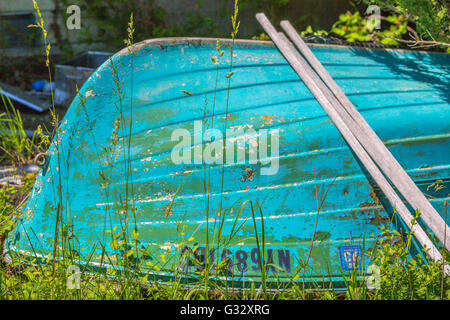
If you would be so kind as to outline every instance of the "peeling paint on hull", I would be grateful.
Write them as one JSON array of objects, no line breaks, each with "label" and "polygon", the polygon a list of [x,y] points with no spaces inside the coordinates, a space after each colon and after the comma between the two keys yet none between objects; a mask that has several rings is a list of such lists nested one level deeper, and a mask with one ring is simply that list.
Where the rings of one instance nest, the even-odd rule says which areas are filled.
[{"label": "peeling paint on hull", "polygon": [[[25,210],[27,214],[9,240],[9,248],[46,255],[52,252],[56,208],[62,207],[63,224],[70,222],[76,239],[86,254],[101,241],[108,252],[114,254],[107,231],[119,225],[124,212],[121,202],[126,193],[126,168],[129,163],[133,187],[127,189],[136,207],[136,222],[141,243],[151,254],[140,261],[157,277],[170,277],[172,273],[163,268],[186,268],[192,276],[202,268],[191,261],[179,261],[180,254],[197,246],[194,254],[198,261],[212,265],[227,261],[219,276],[239,282],[259,281],[261,274],[255,236],[255,224],[259,234],[265,229],[264,253],[269,279],[290,280],[300,269],[300,282],[303,274],[302,266],[308,257],[315,227],[314,246],[305,274],[309,282],[337,281],[353,266],[356,252],[359,266],[365,270],[370,263],[371,250],[383,224],[388,222],[393,211],[369,180],[343,139],[320,106],[277,50],[269,42],[237,41],[234,48],[233,73],[228,91],[229,56],[227,50],[217,65],[211,63],[211,56],[217,56],[215,39],[156,39],[137,44],[131,73],[129,52],[124,49],[112,58],[123,86],[123,100],[118,101],[109,60],[103,64],[86,82],[65,116],[58,141],[51,146],[48,166],[40,172]],[[444,212],[442,201],[448,199],[450,175],[450,136],[449,55],[442,54],[323,46],[314,46],[312,50],[419,187],[433,199],[432,203],[440,213]],[[194,120],[202,120],[206,126],[222,130],[226,127],[279,130],[279,172],[273,175],[261,175],[262,164],[239,163],[222,165],[188,164],[176,165],[171,162],[171,151],[178,141],[170,141],[173,130],[183,128],[194,134]],[[218,228],[223,220],[222,242],[232,236],[228,246],[217,246]],[[124,126],[117,131],[117,143],[112,151],[108,149],[114,136],[114,124],[119,121]],[[248,199],[263,210],[253,216],[248,202],[239,214],[240,207]],[[428,187],[439,178],[444,187],[438,190]],[[317,199],[326,195],[317,218]],[[98,263],[100,252],[98,248],[91,263]],[[62,181],[61,198],[57,197],[59,181]],[[131,141],[128,129],[132,120]],[[129,141],[131,154],[126,156]],[[229,92],[228,115],[225,120]]]}]

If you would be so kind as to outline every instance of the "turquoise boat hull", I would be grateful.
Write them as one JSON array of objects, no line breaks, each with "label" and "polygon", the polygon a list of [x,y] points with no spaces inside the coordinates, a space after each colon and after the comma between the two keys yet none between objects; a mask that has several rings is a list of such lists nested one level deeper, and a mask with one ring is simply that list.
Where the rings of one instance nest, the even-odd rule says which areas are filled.
[{"label": "turquoise boat hull", "polygon": [[[160,279],[178,276],[195,280],[206,266],[211,272],[211,277],[243,284],[260,281],[264,272],[269,282],[305,280],[312,285],[329,281],[336,283],[355,269],[364,274],[373,262],[372,254],[377,238],[382,235],[381,227],[392,222],[399,229],[403,228],[389,204],[371,180],[322,108],[271,42],[236,40],[231,60],[228,40],[221,40],[222,47],[218,52],[216,39],[196,39],[175,38],[148,40],[135,45],[134,51],[123,49],[97,69],[83,86],[63,119],[49,152],[46,165],[39,173],[22,219],[9,239],[9,250],[45,257],[53,252],[56,224],[60,238],[64,233],[83,262],[105,268],[123,255],[133,258],[148,274]],[[444,201],[449,197],[450,165],[450,95],[448,90],[450,59],[448,54],[326,46],[317,45],[311,49],[378,135],[439,212],[444,217]],[[213,142],[231,143],[241,141],[234,150],[243,150],[246,158],[236,158],[223,164],[208,157]],[[258,153],[265,133],[267,137],[267,155]],[[205,132],[212,128],[217,129],[214,140]],[[182,134],[190,138],[179,148]],[[177,155],[187,161],[180,163],[173,160]],[[141,251],[132,251],[137,244]]]}]

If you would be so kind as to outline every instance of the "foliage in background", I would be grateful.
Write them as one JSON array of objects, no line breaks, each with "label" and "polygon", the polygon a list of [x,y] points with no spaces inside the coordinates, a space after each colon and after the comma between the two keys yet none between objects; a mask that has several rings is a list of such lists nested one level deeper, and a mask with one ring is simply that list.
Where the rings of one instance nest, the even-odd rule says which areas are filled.
[{"label": "foliage in background", "polygon": [[252,37],[252,40],[270,41],[270,37],[265,33],[262,33],[258,35]]},{"label": "foliage in background", "polygon": [[[126,30],[130,15],[133,11],[134,15],[134,22],[137,27],[134,37],[136,42],[151,38],[164,37],[185,36],[189,34],[207,35],[212,36],[217,34],[215,21],[209,17],[205,16],[200,13],[201,1],[197,3],[195,12],[187,14],[185,18],[186,22],[182,25],[169,26],[166,22],[166,13],[163,7],[157,4],[156,0],[148,0],[144,1],[136,0],[125,1],[121,0],[111,0],[107,1],[99,0],[80,0],[78,3],[83,12],[89,12],[91,17],[95,20],[95,27],[85,25],[82,31],[81,41],[89,44],[98,41],[106,44],[113,49],[120,49],[123,45],[121,34]],[[73,2],[69,0],[63,0],[67,6]]]},{"label": "foliage in background", "polygon": [[[314,35],[323,36],[321,35],[327,36],[329,33],[327,31],[323,30],[313,30],[313,29],[309,24],[308,27],[304,30],[300,32],[300,36],[303,37],[310,35]],[[270,38],[266,33],[262,33],[260,34],[252,37],[252,40],[261,40],[268,41],[271,39]]]},{"label": "foliage in background", "polygon": [[[113,0],[109,1],[95,0],[82,0],[77,3],[80,7],[82,12],[89,12],[92,18],[95,19],[95,30],[90,30],[94,26],[86,25],[80,32],[82,41],[88,43],[99,41],[109,44],[116,48],[122,47],[123,43],[121,35],[126,29],[131,10],[135,11],[135,21],[140,27],[136,38],[142,38],[145,33],[144,38],[148,38],[161,31],[161,27],[163,23],[164,12],[162,8],[156,5],[154,0],[144,1],[146,2],[133,0],[131,1]],[[65,1],[65,5],[70,5],[70,0]]]},{"label": "foliage in background", "polygon": [[307,36],[308,35],[314,35],[323,36],[321,35],[327,36],[329,33],[327,31],[323,30],[316,30],[314,31],[310,25],[306,28],[306,29],[300,32],[300,36],[303,37]]},{"label": "foliage in background", "polygon": [[369,42],[369,41],[395,45],[400,43],[392,38],[401,38],[407,31],[407,25],[408,21],[401,15],[393,15],[389,16],[381,23],[382,27],[381,31],[369,27],[366,19],[361,16],[359,12],[352,13],[348,12],[339,16],[339,20],[332,26],[331,32],[332,32],[343,37],[350,42]]},{"label": "foliage in background", "polygon": [[273,20],[278,20],[282,17],[284,12],[289,8],[290,0],[240,0],[240,8],[243,9],[247,8],[249,6],[253,7],[259,11],[263,11]]},{"label": "foliage in background", "polygon": [[[9,21],[6,19],[0,19],[0,48],[16,47],[18,46],[32,47],[36,45],[39,38],[40,34],[37,32],[30,31],[26,32],[20,28],[19,29]],[[20,41],[23,40],[23,42]]]},{"label": "foliage in background", "polygon": [[415,25],[415,30],[409,34],[412,38],[408,44],[416,47],[421,46],[441,46],[449,47],[450,39],[450,22],[448,5],[448,1],[444,0],[361,0],[367,4],[376,4],[382,9],[399,14]]}]

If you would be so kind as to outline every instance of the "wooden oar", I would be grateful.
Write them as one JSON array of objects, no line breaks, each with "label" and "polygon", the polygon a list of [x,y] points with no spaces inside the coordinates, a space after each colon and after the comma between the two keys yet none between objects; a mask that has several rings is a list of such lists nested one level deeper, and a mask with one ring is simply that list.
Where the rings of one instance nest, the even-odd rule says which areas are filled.
[{"label": "wooden oar", "polygon": [[[402,212],[402,217],[407,225],[413,230],[417,232],[416,236],[423,246],[430,249],[430,255],[437,260],[441,260],[442,258],[438,250],[429,239],[421,227],[417,225],[412,226],[411,221],[413,218],[403,203],[375,164],[344,122],[329,100],[333,101],[332,94],[324,94],[317,83],[319,79],[315,75],[313,71],[301,57],[298,52],[283,35],[278,33],[263,14],[258,14],[257,19],[297,73],[308,87],[330,117],[347,142],[371,175],[376,183],[378,184],[394,208]],[[322,83],[322,89],[325,87]]]},{"label": "wooden oar", "polygon": [[422,218],[443,244],[450,250],[450,233],[445,235],[446,223],[394,157],[362,116],[357,110],[334,80],[288,21],[281,21],[281,26],[297,47],[312,67],[317,73],[328,87],[353,120],[356,126],[352,131],[356,130],[355,134],[372,157],[412,207],[419,210]]}]

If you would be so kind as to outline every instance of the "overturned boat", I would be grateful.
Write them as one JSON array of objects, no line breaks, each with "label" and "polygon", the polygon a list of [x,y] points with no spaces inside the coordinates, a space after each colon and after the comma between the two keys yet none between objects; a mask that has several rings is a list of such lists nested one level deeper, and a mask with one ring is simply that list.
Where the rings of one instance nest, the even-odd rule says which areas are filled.
[{"label": "overturned boat", "polygon": [[[64,117],[24,210],[25,215],[9,238],[8,249],[45,258],[65,242],[60,239],[64,233],[82,263],[107,268],[123,255],[129,257],[156,278],[161,279],[182,275],[185,279],[195,279],[207,268],[212,278],[244,284],[261,281],[262,276],[269,282],[306,280],[310,285],[331,282],[339,286],[344,275],[357,270],[363,274],[373,261],[373,251],[382,226],[393,222],[399,230],[405,227],[317,101],[271,42],[185,38],[148,40],[122,50],[96,70],[82,88]],[[449,54],[313,45],[311,49],[437,211],[444,217],[450,176],[450,98],[448,87]],[[415,243],[416,252],[422,252],[419,244]]]}]

